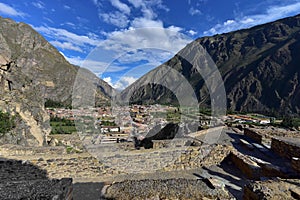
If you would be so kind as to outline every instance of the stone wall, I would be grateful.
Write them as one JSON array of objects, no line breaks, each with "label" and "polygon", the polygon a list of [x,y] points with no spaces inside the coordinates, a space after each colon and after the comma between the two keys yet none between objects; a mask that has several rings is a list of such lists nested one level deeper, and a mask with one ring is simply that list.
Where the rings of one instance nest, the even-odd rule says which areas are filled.
[{"label": "stone wall", "polygon": [[[292,168],[297,172],[300,174],[300,158],[299,158],[294,157],[291,162]],[[300,155],[298,156],[300,157]]]},{"label": "stone wall", "polygon": [[122,152],[112,153],[105,155],[102,152],[99,156],[99,160],[105,165],[118,171],[129,173],[148,173],[163,170],[169,171],[190,168],[196,168],[200,166],[201,160],[206,156],[207,156],[212,147],[208,146],[203,147],[175,148],[152,149],[138,150],[127,152]]},{"label": "stone wall", "polygon": [[[13,151],[13,146],[9,147],[8,146],[2,149],[10,149],[5,153],[14,153],[9,157],[14,158],[22,159],[46,171],[49,178],[62,178],[67,177],[78,178],[78,179],[90,177],[96,178],[109,177],[119,174],[136,173],[152,173],[160,171],[171,171],[189,169],[195,169],[203,166],[208,166],[221,163],[221,162],[229,153],[232,146],[220,145],[187,146],[170,148],[148,149],[135,150],[134,147],[124,143],[119,144],[109,145],[104,145],[98,148],[90,149],[95,152],[74,154],[58,153],[54,151],[50,154],[42,154],[40,150],[33,151],[33,155],[29,155],[28,151]],[[24,156],[20,154],[24,152]]]},{"label": "stone wall", "polygon": [[251,156],[245,155],[241,153],[236,150],[232,150],[229,155],[228,157],[239,170],[250,179],[257,180],[258,180],[262,177],[277,177],[288,178],[289,174],[282,172],[280,168],[269,163]]},{"label": "stone wall", "polygon": [[93,155],[97,157],[103,165],[113,169],[121,173],[152,173],[158,171],[169,171],[189,169],[193,169],[198,168],[204,165],[208,165],[217,164],[221,162],[224,158],[230,151],[227,146],[217,145],[204,145],[200,146],[184,146],[180,147],[152,149],[146,149],[127,151],[114,151],[103,153],[106,151],[99,151],[94,149]]},{"label": "stone wall", "polygon": [[299,158],[300,156],[300,143],[296,143],[294,138],[290,138],[290,140],[289,140],[286,138],[272,138],[271,147],[272,150],[276,153],[282,157],[287,158],[290,160],[294,157]]},{"label": "stone wall", "polygon": [[236,151],[232,151],[228,156],[228,157],[238,169],[250,179],[256,179],[260,177],[261,167],[255,162],[250,159],[246,156]]},{"label": "stone wall", "polygon": [[250,138],[256,142],[260,144],[262,143],[262,135],[261,135],[254,131],[250,129],[245,128],[244,131],[244,135]]},{"label": "stone wall", "polygon": [[75,154],[60,156],[62,155],[53,156],[52,158],[48,158],[38,157],[30,159],[30,163],[31,163],[47,171],[48,177],[53,178],[65,178],[69,177],[81,179],[82,178],[100,178],[103,176],[109,176],[120,173],[116,170],[114,170],[105,166],[98,160],[92,156],[85,153],[77,155]]},{"label": "stone wall", "polygon": [[171,140],[155,140],[151,141],[153,142],[153,149],[168,148],[174,148],[179,147],[190,146],[190,145],[192,142],[192,140],[187,138],[175,138]]},{"label": "stone wall", "polygon": [[2,145],[0,148],[0,156],[20,155],[43,155],[52,154],[56,155],[65,154],[66,152],[66,148],[62,146],[52,147],[27,147],[16,145]]}]

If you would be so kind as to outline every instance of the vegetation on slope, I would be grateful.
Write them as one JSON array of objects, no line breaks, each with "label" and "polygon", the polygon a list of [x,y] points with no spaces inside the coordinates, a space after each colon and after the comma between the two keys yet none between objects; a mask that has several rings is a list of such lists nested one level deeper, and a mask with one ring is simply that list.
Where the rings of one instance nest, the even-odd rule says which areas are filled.
[{"label": "vegetation on slope", "polygon": [[14,116],[10,116],[9,114],[4,112],[0,110],[0,136],[1,136],[13,129],[15,126],[15,118]]}]

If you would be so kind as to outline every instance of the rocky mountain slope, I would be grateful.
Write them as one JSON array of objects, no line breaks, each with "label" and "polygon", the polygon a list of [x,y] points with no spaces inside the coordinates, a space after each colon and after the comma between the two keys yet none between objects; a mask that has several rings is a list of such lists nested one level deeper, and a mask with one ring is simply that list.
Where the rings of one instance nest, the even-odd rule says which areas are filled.
[{"label": "rocky mountain slope", "polygon": [[0,138],[0,143],[16,143],[26,145],[41,145],[45,144],[45,140],[50,131],[49,117],[45,111],[44,106],[45,100],[49,100],[67,105],[71,105],[73,88],[78,89],[74,85],[78,70],[83,71],[80,77],[80,81],[89,83],[95,86],[96,98],[98,102],[104,102],[110,99],[110,96],[113,90],[107,83],[101,80],[87,70],[74,66],[67,62],[63,56],[39,34],[28,25],[23,23],[17,23],[9,19],[0,18],[0,109],[11,114],[16,116],[17,124],[16,128],[10,133],[6,134]]},{"label": "rocky mountain slope", "polygon": [[[193,88],[201,106],[209,106],[211,103],[210,97],[206,83],[209,78],[203,79],[196,69],[195,64],[180,55],[184,54],[190,57],[196,57],[200,53],[190,50],[197,45],[201,45],[208,53],[218,68],[223,79],[227,97],[227,108],[231,110],[240,111],[268,113],[299,113],[300,109],[300,69],[299,65],[300,61],[300,14],[298,16],[287,18],[270,23],[251,28],[214,36],[200,38],[188,45],[170,60],[163,65],[158,67],[142,77],[122,92],[122,98],[129,98],[131,102],[148,103],[158,102],[161,103],[178,103],[173,91],[159,84],[153,84],[152,80],[154,76],[159,76],[165,65],[175,70],[185,77]],[[201,61],[200,68],[204,61]],[[173,79],[170,75],[168,79]]]}]

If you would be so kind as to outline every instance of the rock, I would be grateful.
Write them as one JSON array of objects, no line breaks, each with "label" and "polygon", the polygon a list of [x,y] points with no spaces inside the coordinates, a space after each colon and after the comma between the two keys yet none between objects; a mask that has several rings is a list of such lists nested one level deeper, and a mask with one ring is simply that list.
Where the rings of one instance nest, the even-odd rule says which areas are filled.
[{"label": "rock", "polygon": [[[113,90],[109,85],[88,70],[79,68],[68,63],[62,54],[60,53],[38,33],[28,25],[23,23],[17,23],[9,19],[0,18],[0,109],[5,112],[9,113],[15,117],[16,126],[14,130],[6,134],[0,138],[0,144],[12,143],[13,144],[19,144],[25,146],[39,146],[46,145],[47,137],[51,130],[49,123],[49,117],[44,108],[45,101],[50,100],[55,102],[59,102],[63,105],[67,106],[71,105],[73,88],[77,74],[80,70],[80,74],[81,87],[91,86],[95,87],[95,98],[97,103],[109,100]],[[81,89],[77,86],[76,89]]]},{"label": "rock", "polygon": [[292,197],[296,199],[300,199],[300,189],[298,188],[290,188],[291,193]]},{"label": "rock", "polygon": [[49,141],[49,146],[56,146],[60,143],[59,142],[56,138],[51,138],[50,143]]},{"label": "rock", "polygon": [[300,180],[298,179],[287,179],[289,180],[276,178],[277,179],[273,179],[264,181],[257,181],[247,184],[244,188],[243,200],[256,200],[263,199],[267,200],[276,199],[297,199],[297,195],[299,195],[300,193],[299,188]]}]

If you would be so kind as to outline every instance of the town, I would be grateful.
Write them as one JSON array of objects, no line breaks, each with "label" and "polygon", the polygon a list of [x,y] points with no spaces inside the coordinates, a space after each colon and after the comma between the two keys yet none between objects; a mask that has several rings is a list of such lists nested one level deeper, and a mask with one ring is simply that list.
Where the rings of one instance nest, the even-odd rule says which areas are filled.
[{"label": "town", "polygon": [[[163,127],[170,123],[178,123],[183,127],[185,123],[196,122],[198,126],[195,130],[197,131],[207,129],[216,126],[220,126],[225,124],[235,126],[242,125],[246,127],[252,124],[257,125],[265,126],[276,123],[280,124],[283,120],[276,120],[275,117],[270,117],[258,114],[229,114],[226,116],[216,120],[207,113],[191,113],[188,115],[181,115],[181,111],[179,107],[155,104],[156,105],[138,105],[106,107],[79,109],[57,108],[46,108],[52,122],[52,134],[72,134],[72,132],[79,132],[79,134],[89,133],[98,134],[97,141],[93,142],[98,144],[115,143],[130,141],[135,137],[142,138],[146,137],[147,133],[155,127]],[[61,120],[66,120],[71,122],[64,127],[60,125],[61,131],[56,131],[58,124],[54,121],[59,121]],[[66,129],[67,125],[75,127],[71,129]],[[190,129],[187,133],[191,133]],[[88,123],[90,126],[86,126]]]}]

